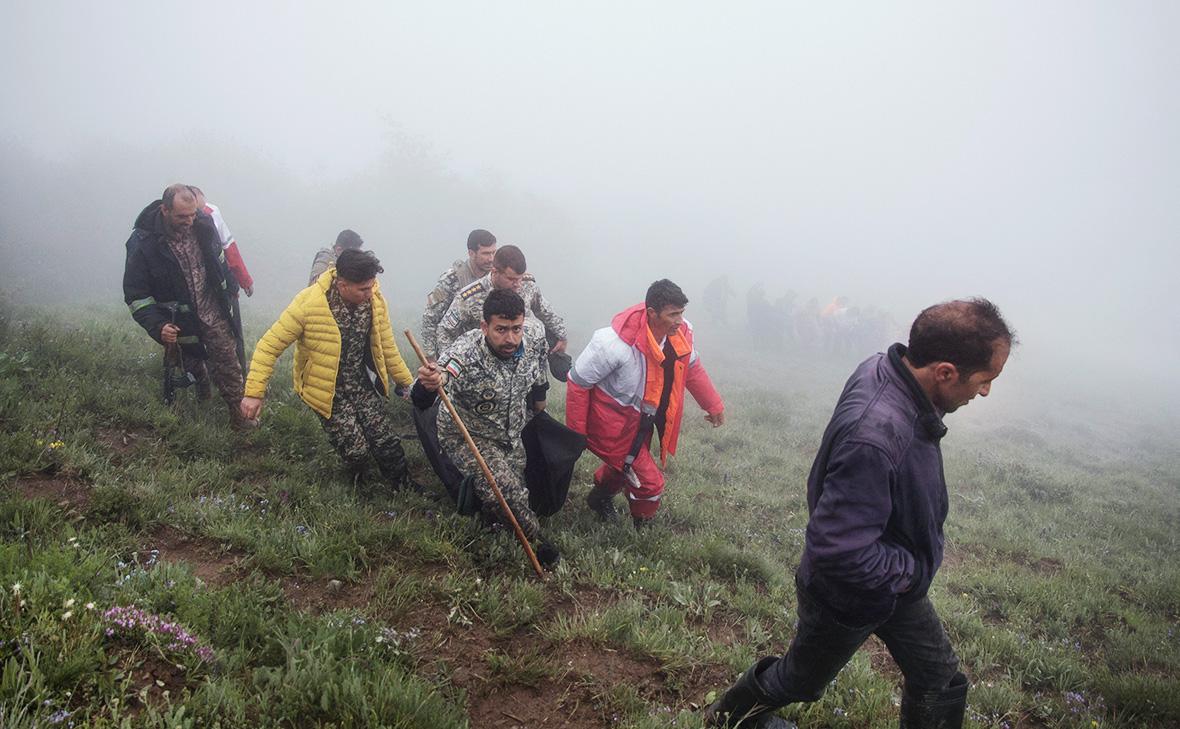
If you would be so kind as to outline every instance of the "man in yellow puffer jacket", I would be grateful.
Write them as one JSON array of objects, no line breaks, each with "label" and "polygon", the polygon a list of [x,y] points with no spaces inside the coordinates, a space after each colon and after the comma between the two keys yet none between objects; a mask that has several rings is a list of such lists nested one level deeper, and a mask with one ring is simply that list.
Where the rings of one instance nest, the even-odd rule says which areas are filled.
[{"label": "man in yellow puffer jacket", "polygon": [[312,285],[301,291],[255,346],[241,407],[243,418],[258,418],[276,359],[295,342],[294,390],[318,415],[329,438],[358,486],[370,454],[376,461],[383,476],[396,490],[404,486],[420,488],[410,480],[401,441],[389,420],[386,402],[392,383],[407,389],[413,378],[396,346],[386,303],[375,278],[383,269],[373,253],[347,249]]}]

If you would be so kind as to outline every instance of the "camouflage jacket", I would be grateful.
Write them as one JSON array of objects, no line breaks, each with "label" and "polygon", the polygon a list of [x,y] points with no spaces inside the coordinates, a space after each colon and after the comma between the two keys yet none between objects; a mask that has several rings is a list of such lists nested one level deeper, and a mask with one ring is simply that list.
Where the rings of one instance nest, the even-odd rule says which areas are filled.
[{"label": "camouflage jacket", "polygon": [[324,272],[334,265],[337,257],[334,248],[325,248],[317,251],[310,272],[308,286],[313,285]]},{"label": "camouflage jacket", "polygon": [[[483,304],[492,287],[489,273],[461,289],[455,296],[450,306],[439,322],[437,333],[437,349],[441,352],[465,332],[478,328],[482,319]],[[555,312],[542,294],[533,276],[525,273],[518,292],[525,303],[526,327],[527,336],[534,340],[533,346],[539,349],[544,346],[546,337],[556,339],[566,339],[566,332],[563,319]],[[541,341],[536,341],[539,332]]]},{"label": "camouflage jacket", "polygon": [[483,275],[478,269],[473,269],[468,258],[456,260],[449,269],[442,274],[433,290],[428,294],[421,324],[421,342],[428,357],[436,357],[438,352],[437,345],[437,329],[441,320],[459,291]]},{"label": "camouflage jacket", "polygon": [[[528,354],[534,348],[526,336],[515,356],[505,359],[495,354],[486,344],[484,334],[477,329],[465,333],[439,355],[438,363],[447,373],[445,389],[477,446],[484,441],[510,451],[521,448],[520,433],[529,418],[528,403],[530,393],[538,400],[544,400],[548,382],[540,360]],[[440,440],[462,440],[461,435],[445,408],[440,408],[437,423]]]}]

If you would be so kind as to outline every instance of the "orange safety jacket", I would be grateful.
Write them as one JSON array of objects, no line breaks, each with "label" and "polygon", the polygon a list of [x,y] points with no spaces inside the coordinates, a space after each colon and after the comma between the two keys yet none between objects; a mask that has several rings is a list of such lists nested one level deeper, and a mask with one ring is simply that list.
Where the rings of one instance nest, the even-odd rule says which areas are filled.
[{"label": "orange safety jacket", "polygon": [[[645,304],[638,304],[614,316],[611,327],[598,330],[573,365],[567,382],[566,419],[570,428],[587,436],[588,448],[609,465],[621,470],[639,429],[642,415],[655,413],[665,384],[664,352],[647,325]],[[660,440],[660,461],[665,466],[667,457],[675,454],[683,412],[684,392],[688,390],[701,408],[710,414],[722,413],[724,404],[695,351],[691,324],[685,321],[677,333],[668,338],[677,356],[671,372],[673,377]]]}]

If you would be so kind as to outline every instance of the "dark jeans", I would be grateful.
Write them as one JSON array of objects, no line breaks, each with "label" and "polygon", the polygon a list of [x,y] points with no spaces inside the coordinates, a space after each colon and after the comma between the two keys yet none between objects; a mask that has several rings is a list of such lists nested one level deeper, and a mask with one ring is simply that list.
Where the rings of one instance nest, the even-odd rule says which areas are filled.
[{"label": "dark jeans", "polygon": [[886,645],[904,675],[908,691],[943,691],[958,671],[958,661],[940,620],[928,597],[904,604],[899,602],[892,614],[882,623],[859,626],[846,625],[806,592],[796,577],[799,616],[797,632],[786,655],[758,674],[758,681],[777,704],[783,705],[796,702],[817,700],[831,681],[871,634],[876,634]]}]

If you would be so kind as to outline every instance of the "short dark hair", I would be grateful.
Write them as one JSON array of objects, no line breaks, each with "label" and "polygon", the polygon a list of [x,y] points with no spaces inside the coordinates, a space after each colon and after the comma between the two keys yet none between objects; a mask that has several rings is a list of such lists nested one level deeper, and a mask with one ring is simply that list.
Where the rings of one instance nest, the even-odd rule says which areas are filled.
[{"label": "short dark hair", "polygon": [[371,252],[352,249],[346,249],[340,253],[336,261],[336,272],[338,277],[353,283],[362,283],[373,279],[384,270],[376,256]]},{"label": "short dark hair", "polygon": [[471,231],[467,239],[467,248],[471,251],[477,251],[479,248],[497,244],[497,238],[489,231],[482,229],[476,229]]},{"label": "short dark hair", "polygon": [[645,296],[645,305],[660,314],[666,306],[682,307],[687,305],[688,299],[680,287],[668,279],[662,279],[654,282],[649,286]]},{"label": "short dark hair", "polygon": [[196,197],[189,185],[178,183],[167,186],[160,197],[165,208],[172,209],[178,196],[181,200],[192,199],[195,204]]},{"label": "short dark hair", "polygon": [[357,250],[363,247],[364,243],[363,239],[354,231],[350,229],[345,229],[340,232],[336,239],[335,246],[344,250]]},{"label": "short dark hair", "polygon": [[1015,333],[1004,320],[998,308],[984,297],[944,302],[928,307],[919,314],[911,326],[906,356],[912,365],[919,368],[935,362],[949,362],[957,368],[962,379],[989,368],[997,341],[1003,341],[1013,347],[1017,342]]},{"label": "short dark hair", "polygon": [[510,268],[518,274],[522,274],[526,272],[526,260],[522,251],[517,247],[513,245],[505,245],[498,249],[493,259],[493,266],[501,271]]},{"label": "short dark hair", "polygon": [[483,321],[490,323],[492,317],[497,316],[508,320],[512,320],[525,315],[525,305],[521,296],[511,289],[494,289],[487,295],[482,308]]}]

